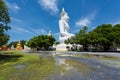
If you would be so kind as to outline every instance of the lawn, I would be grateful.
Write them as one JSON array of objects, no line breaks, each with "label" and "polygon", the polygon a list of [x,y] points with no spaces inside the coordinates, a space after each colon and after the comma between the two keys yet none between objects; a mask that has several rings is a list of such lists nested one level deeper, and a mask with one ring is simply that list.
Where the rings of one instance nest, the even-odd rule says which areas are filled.
[{"label": "lawn", "polygon": [[17,51],[6,51],[8,52],[4,51],[6,52],[1,52],[0,57],[0,80],[44,80],[47,75],[52,74],[54,70],[55,64],[55,63],[54,59],[48,58],[42,58],[36,54],[32,53],[34,54],[28,54]]}]

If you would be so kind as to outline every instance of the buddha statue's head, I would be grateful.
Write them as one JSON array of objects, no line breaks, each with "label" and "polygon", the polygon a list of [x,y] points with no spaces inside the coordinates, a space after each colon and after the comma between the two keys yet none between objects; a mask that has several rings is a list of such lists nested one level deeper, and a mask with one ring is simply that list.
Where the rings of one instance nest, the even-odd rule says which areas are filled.
[{"label": "buddha statue's head", "polygon": [[67,21],[69,20],[69,16],[68,15],[65,11],[63,7],[60,17],[60,19]]}]

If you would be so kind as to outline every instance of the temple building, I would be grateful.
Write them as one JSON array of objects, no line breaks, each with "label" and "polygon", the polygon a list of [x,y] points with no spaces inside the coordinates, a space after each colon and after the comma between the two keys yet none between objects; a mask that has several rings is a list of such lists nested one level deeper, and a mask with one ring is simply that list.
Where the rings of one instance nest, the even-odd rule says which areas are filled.
[{"label": "temple building", "polygon": [[23,48],[21,45],[20,41],[19,41],[16,47],[16,50],[22,50]]}]

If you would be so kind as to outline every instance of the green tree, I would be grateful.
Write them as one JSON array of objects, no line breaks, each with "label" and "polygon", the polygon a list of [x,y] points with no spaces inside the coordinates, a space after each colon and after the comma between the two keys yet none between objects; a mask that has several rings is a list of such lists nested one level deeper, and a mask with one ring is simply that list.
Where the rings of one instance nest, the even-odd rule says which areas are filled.
[{"label": "green tree", "polygon": [[89,45],[88,41],[88,37],[87,36],[88,32],[88,28],[89,27],[85,26],[75,35],[76,39],[76,44],[80,44],[83,45],[83,48],[86,52],[88,49],[88,43]]},{"label": "green tree", "polygon": [[34,37],[28,41],[27,46],[28,46],[34,49],[36,48],[40,48],[43,49],[48,50],[50,46],[51,47],[55,42],[55,38],[53,36],[41,35],[39,36]]},{"label": "green tree", "polygon": [[70,38],[66,40],[65,39],[65,44],[78,44],[83,45],[83,48],[86,52],[88,49],[87,50],[88,46],[88,40],[87,36],[88,32],[88,27],[86,26],[84,26],[75,36]]},{"label": "green tree", "polygon": [[114,38],[114,42],[117,47],[120,47],[120,24],[117,24],[113,26],[113,30]]},{"label": "green tree", "polygon": [[99,45],[103,46],[104,51],[108,51],[109,48],[111,48],[109,47],[113,45],[114,37],[114,35],[112,29],[112,25],[110,24],[103,24],[99,26],[94,30],[92,31],[95,32],[96,32],[99,37],[98,40]]},{"label": "green tree", "polygon": [[6,5],[4,1],[2,0],[0,0],[0,47],[8,42],[9,38],[9,35],[8,35],[4,32],[10,29],[10,27],[8,25],[8,24],[10,21],[8,10]]},{"label": "green tree", "polygon": [[[19,41],[13,41],[11,42],[7,45],[10,49],[12,45],[16,48],[16,47]],[[25,45],[27,41],[25,40],[20,40],[20,43],[23,48],[24,48],[24,44]]]},{"label": "green tree", "polygon": [[120,24],[117,24],[113,26],[110,24],[102,24],[102,25],[95,27],[97,28],[93,30],[88,33],[88,42],[91,43],[92,46],[98,47],[98,46],[105,51],[108,51],[109,50],[111,46],[119,46],[120,44]]},{"label": "green tree", "polygon": [[72,44],[76,43],[76,37],[72,36],[72,37],[67,39],[67,40],[64,41],[66,45],[67,44]]},{"label": "green tree", "polygon": [[93,30],[89,32],[87,32],[87,28],[86,26],[81,29],[74,37],[75,38],[71,38],[65,41],[66,44],[70,43],[74,43],[83,45],[84,51],[87,51],[87,49],[90,45],[91,46],[95,48],[98,49],[99,46],[99,49],[106,51],[108,51],[112,45],[113,48],[115,46],[120,47],[120,24],[117,24],[113,26],[110,24],[103,24],[99,26],[98,26]]}]

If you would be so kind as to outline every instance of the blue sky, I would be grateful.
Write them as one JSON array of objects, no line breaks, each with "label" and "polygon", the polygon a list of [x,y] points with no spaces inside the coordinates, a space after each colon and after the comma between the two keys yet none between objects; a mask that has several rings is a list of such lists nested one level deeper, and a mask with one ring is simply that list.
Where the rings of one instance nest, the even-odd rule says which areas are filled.
[{"label": "blue sky", "polygon": [[64,7],[70,18],[69,21],[70,28],[70,32],[74,34],[78,32],[83,26],[88,26],[88,29],[91,30],[95,28],[96,26],[107,23],[114,24],[120,23],[120,0],[5,0],[6,3],[9,9],[10,19],[11,17],[11,22],[9,25],[11,26],[11,30],[10,30],[7,32],[10,36],[10,41],[27,40],[28,40],[34,36],[36,36],[42,34],[47,34],[50,29],[53,35],[56,39],[58,42],[59,34],[59,27],[58,23],[61,11],[63,7]]}]

